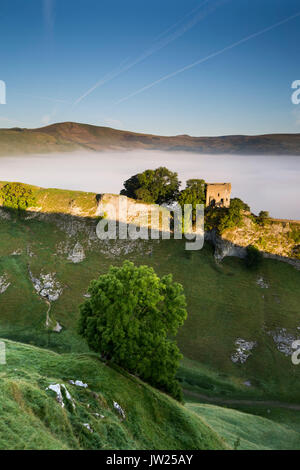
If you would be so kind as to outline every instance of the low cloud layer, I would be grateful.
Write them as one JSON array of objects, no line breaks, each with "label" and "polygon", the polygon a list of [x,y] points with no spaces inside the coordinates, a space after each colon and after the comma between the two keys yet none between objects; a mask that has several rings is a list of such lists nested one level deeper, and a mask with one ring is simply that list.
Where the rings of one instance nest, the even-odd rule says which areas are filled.
[{"label": "low cloud layer", "polygon": [[208,155],[189,153],[178,153],[154,151],[136,151],[132,152],[119,152],[56,154],[34,156],[0,157],[0,180],[5,181],[19,181],[45,187],[52,187],[104,193],[119,193],[124,181],[134,174],[149,168],[155,168],[163,165],[174,171],[177,171],[184,187],[185,181],[190,178],[202,178],[209,182],[231,182],[233,187],[233,197],[239,197],[250,205],[253,212],[257,213],[261,210],[269,210],[272,216],[280,218],[300,219],[300,185],[300,157],[282,156],[252,156]]}]

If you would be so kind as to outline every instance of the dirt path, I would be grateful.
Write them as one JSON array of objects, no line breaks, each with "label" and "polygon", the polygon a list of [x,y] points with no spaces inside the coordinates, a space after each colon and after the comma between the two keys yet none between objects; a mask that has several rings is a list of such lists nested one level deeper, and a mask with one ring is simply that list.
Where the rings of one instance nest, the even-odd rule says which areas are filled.
[{"label": "dirt path", "polygon": [[291,410],[300,411],[300,405],[274,401],[252,400],[227,399],[225,399],[216,397],[212,397],[195,392],[184,389],[184,393],[186,396],[190,396],[198,399],[206,401],[210,403],[214,403],[222,405],[234,405],[257,406],[264,406],[266,407],[290,409]]}]

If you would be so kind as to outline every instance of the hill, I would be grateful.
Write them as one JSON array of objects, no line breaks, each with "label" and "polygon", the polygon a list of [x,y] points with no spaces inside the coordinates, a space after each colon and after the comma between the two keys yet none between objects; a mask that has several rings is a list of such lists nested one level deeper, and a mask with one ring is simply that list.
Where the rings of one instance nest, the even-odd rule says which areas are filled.
[{"label": "hill", "polygon": [[[93,354],[68,354],[60,355],[53,352],[6,340],[7,365],[0,365],[0,404],[1,410],[0,433],[0,449],[7,449],[134,449],[224,449],[229,448],[217,434],[193,412],[122,370],[109,368]],[[60,385],[63,390],[62,403],[58,403],[56,392],[47,388],[52,385]],[[120,405],[126,416],[125,420],[114,407],[114,401]],[[87,388],[70,384],[70,380],[79,380],[84,384],[88,384]]]},{"label": "hill", "polygon": [[[188,303],[188,318],[178,336],[179,347],[186,357],[197,364],[180,371],[185,388],[212,394],[216,392],[225,395],[266,397],[299,403],[300,396],[297,384],[300,372],[291,362],[291,343],[300,336],[299,331],[300,324],[299,309],[300,297],[299,288],[300,272],[288,265],[275,260],[265,259],[259,271],[252,271],[246,268],[243,260],[228,257],[221,264],[215,263],[213,246],[206,242],[204,249],[194,252],[185,252],[185,240],[98,240],[95,229],[98,220],[96,194],[35,188],[40,211],[28,213],[20,217],[0,209],[0,261],[1,295],[0,336],[49,348],[59,352],[87,352],[87,345],[76,333],[79,305],[83,302],[90,281],[106,271],[111,264],[120,265],[125,259],[152,266],[160,276],[171,272],[175,280],[181,283],[184,287]],[[45,295],[41,295],[44,285],[51,285]],[[212,378],[210,371],[218,374]],[[202,368],[205,363],[208,372]]]},{"label": "hill", "polygon": [[[0,208],[0,337],[8,341],[8,368],[0,366],[3,406],[5,418],[0,425],[0,448],[69,448],[159,448],[158,435],[164,448],[217,448],[224,446],[234,447],[240,438],[239,448],[296,448],[300,424],[299,368],[291,363],[292,341],[300,338],[299,293],[300,272],[291,266],[272,259],[265,259],[258,271],[248,270],[241,259],[228,257],[221,264],[216,262],[212,245],[208,242],[200,252],[185,251],[185,240],[98,240],[95,230],[97,220],[97,194],[32,187],[39,206],[20,215]],[[175,280],[183,284],[188,304],[188,318],[178,336],[178,345],[185,356],[178,374],[188,404],[183,408],[169,398],[118,369],[110,369],[89,352],[87,345],[77,334],[78,306],[84,301],[90,281],[106,271],[110,265],[120,265],[125,259],[152,266],[160,276],[171,272]],[[61,409],[51,391],[44,390],[50,383],[64,384],[77,402],[75,415]],[[121,421],[112,406],[113,399],[122,405],[128,413],[133,413],[133,421]],[[88,391],[69,385],[70,379],[89,383]],[[101,404],[90,395],[90,391],[102,394]],[[109,421],[99,420],[93,413],[109,416]],[[231,413],[218,404],[241,409]],[[15,442],[8,429],[17,430]],[[89,423],[95,434],[84,427],[83,423]],[[165,421],[165,427],[161,426],[160,415]]]},{"label": "hill", "polygon": [[252,136],[242,136],[194,137],[186,135],[168,136],[162,136],[123,131],[110,128],[70,122],[66,122],[35,129],[18,128],[6,129],[0,129],[0,156],[58,152],[68,152],[84,150],[96,151],[113,150],[141,150],[188,151],[201,153],[216,154],[222,153],[237,154],[300,155],[300,134],[275,134]]}]

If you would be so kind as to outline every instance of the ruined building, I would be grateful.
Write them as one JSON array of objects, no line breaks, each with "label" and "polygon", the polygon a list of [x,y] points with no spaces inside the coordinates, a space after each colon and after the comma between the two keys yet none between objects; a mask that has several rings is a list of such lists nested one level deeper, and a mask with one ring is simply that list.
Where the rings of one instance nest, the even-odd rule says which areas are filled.
[{"label": "ruined building", "polygon": [[231,183],[215,183],[213,184],[207,184],[206,189],[206,207],[230,207],[231,187]]}]

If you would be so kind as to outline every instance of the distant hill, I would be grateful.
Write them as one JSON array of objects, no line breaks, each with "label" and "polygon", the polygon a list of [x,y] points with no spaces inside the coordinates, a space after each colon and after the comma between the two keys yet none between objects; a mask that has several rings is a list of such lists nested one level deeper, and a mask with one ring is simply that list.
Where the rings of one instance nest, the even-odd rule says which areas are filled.
[{"label": "distant hill", "polygon": [[237,154],[296,155],[300,155],[300,134],[275,134],[252,136],[245,136],[241,135],[212,137],[192,137],[188,135],[162,136],[123,131],[110,128],[70,122],[64,122],[36,129],[17,128],[7,129],[0,129],[0,156],[11,155],[57,152],[68,152],[82,150],[98,151],[111,150],[139,150],[189,151],[201,153],[218,154],[222,153]]}]

